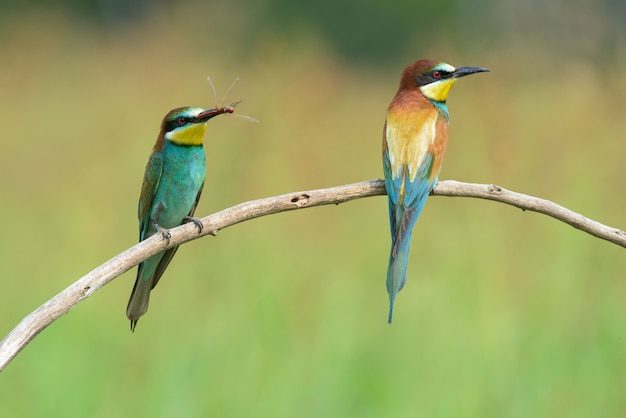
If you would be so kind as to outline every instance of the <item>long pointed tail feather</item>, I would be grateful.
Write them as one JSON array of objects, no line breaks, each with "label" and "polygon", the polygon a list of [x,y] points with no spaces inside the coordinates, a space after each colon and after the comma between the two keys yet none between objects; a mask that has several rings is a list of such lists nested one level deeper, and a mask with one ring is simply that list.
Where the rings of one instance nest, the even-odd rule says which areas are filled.
[{"label": "long pointed tail feather", "polygon": [[127,305],[126,314],[131,323],[131,331],[134,331],[139,318],[148,311],[150,293],[155,284],[155,280],[158,280],[156,270],[162,255],[159,253],[140,264],[138,268],[136,280]]},{"label": "long pointed tail feather", "polygon": [[139,272],[128,303],[126,311],[126,314],[131,323],[131,331],[134,332],[138,319],[145,314],[148,308],[150,292],[152,287],[151,281],[143,279],[141,272]]},{"label": "long pointed tail feather", "polygon": [[411,231],[402,235],[399,241],[394,242],[391,249],[388,268],[386,285],[389,296],[390,307],[389,310],[388,323],[392,323],[394,303],[397,295],[404,286],[406,279],[407,269],[410,250],[411,236]]}]

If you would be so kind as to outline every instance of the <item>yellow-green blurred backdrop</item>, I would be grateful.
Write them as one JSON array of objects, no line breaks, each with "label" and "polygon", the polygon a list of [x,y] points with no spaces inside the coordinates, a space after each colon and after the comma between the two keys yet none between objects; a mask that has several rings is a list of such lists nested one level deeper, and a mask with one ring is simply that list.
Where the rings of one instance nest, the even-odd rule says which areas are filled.
[{"label": "yellow-green blurred backdrop", "polygon": [[[402,67],[420,57],[488,67],[494,72],[462,80],[450,95],[450,144],[441,179],[491,183],[552,200],[612,226],[625,228],[626,188],[626,53],[623,26],[625,11],[620,2],[475,2],[354,2],[146,2],[86,2],[74,0],[49,8],[42,2],[0,2],[0,220],[0,333],[5,336],[25,315],[84,274],[137,241],[136,203],[145,165],[164,113],[178,105],[214,106],[215,100],[205,79],[212,76],[220,98],[236,75],[242,79],[226,102],[242,98],[238,112],[259,118],[260,124],[224,117],[210,121],[206,139],[207,181],[197,214],[202,216],[246,200],[382,177],[380,142],[386,106],[394,94]],[[0,417],[626,417],[626,254],[622,248],[593,238],[549,218],[492,202],[432,197],[415,229],[408,284],[398,298],[394,325],[386,325],[387,295],[384,286],[389,243],[386,199],[380,196],[340,205],[281,214],[241,224],[182,247],[153,294],[150,309],[131,335],[124,312],[136,270],[121,276],[46,329],[0,375]]]}]

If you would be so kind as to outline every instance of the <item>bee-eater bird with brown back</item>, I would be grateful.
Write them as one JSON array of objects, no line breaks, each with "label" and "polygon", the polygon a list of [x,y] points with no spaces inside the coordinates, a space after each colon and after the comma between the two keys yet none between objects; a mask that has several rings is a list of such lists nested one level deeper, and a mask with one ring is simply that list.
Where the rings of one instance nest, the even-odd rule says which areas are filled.
[{"label": "bee-eater bird with brown back", "polygon": [[383,162],[389,210],[391,237],[391,250],[389,260],[386,285],[390,302],[388,322],[392,322],[394,304],[397,294],[405,285],[412,230],[430,193],[437,183],[447,145],[449,116],[446,102],[450,89],[460,77],[490,70],[477,67],[463,67],[455,68],[448,64],[431,60],[419,60],[406,67],[402,74],[398,91],[388,107],[383,136]]},{"label": "bee-eater bird with brown back", "polygon": [[[170,236],[168,229],[178,226],[185,222],[193,222],[201,232],[203,224],[197,219],[192,217],[198,203],[204,183],[206,166],[203,140],[208,120],[220,114],[233,113],[233,106],[207,110],[196,107],[184,107],[171,110],[162,121],[160,133],[150,156],[145,172],[138,205],[140,242],[159,232],[168,242]],[[156,254],[139,264],[136,280],[128,304],[126,313],[131,325],[133,332],[138,320],[148,309],[150,292],[155,287],[179,247],[175,247]]]}]

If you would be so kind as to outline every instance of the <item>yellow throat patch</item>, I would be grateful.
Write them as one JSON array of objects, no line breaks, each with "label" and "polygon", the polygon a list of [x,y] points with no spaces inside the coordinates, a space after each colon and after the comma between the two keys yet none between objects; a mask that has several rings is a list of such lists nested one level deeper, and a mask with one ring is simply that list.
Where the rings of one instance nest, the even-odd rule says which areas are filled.
[{"label": "yellow throat patch", "polygon": [[427,98],[434,101],[441,102],[445,102],[449,94],[451,88],[456,82],[458,78],[448,78],[431,83],[420,87],[422,94]]},{"label": "yellow throat patch", "polygon": [[204,136],[207,126],[206,122],[202,123],[194,123],[181,127],[169,132],[165,134],[166,139],[175,144],[186,146],[195,146],[202,145]]}]

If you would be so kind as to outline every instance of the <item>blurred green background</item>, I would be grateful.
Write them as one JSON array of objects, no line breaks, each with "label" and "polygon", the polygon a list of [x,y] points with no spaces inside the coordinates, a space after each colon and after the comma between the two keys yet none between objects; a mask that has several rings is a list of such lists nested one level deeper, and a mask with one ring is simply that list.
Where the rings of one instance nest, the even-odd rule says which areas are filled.
[{"label": "blurred green background", "polygon": [[[237,111],[260,119],[259,125],[224,116],[210,122],[206,137],[207,181],[197,214],[203,216],[246,200],[382,177],[380,142],[385,111],[405,65],[420,57],[488,67],[494,72],[462,80],[450,95],[450,144],[441,179],[491,183],[552,200],[609,225],[625,228],[626,128],[626,7],[624,1],[373,1],[321,0],[314,2],[270,0],[256,2],[60,1],[52,8],[43,1],[0,1],[0,183],[2,231],[0,258],[0,333],[5,336],[24,316],[84,274],[137,241],[136,203],[145,165],[164,113],[181,105],[212,106],[216,103],[205,80],[210,74],[221,96],[237,75],[242,80],[226,101],[244,99]],[[386,324],[387,296],[384,286],[389,245],[386,199],[380,197],[277,215],[241,224],[183,246],[153,294],[150,310],[132,335],[124,312],[136,270],[123,275],[45,330],[0,375],[0,417],[609,417],[626,416],[626,255],[623,249],[591,237],[554,220],[492,202],[458,198],[431,198],[415,230],[407,288],[399,295],[393,327]]]}]

